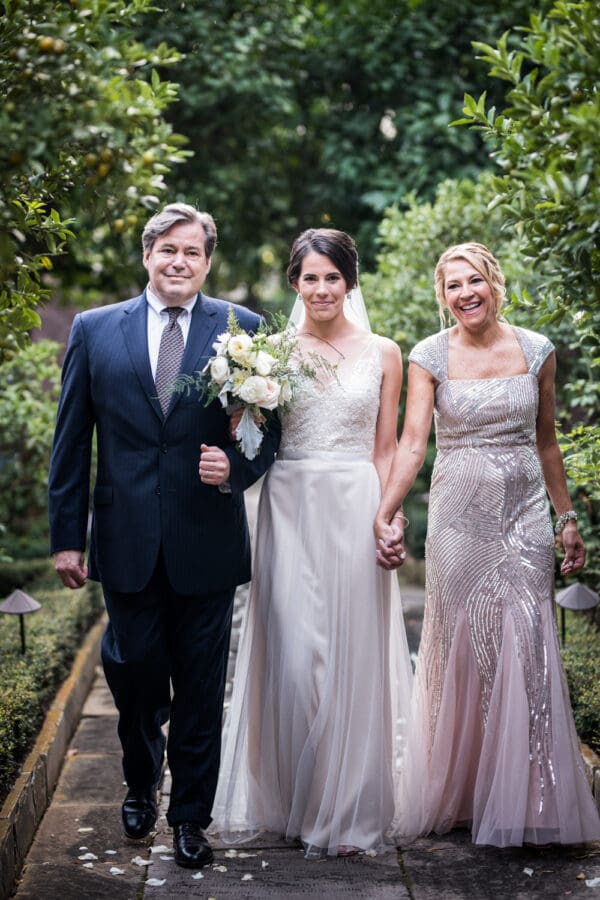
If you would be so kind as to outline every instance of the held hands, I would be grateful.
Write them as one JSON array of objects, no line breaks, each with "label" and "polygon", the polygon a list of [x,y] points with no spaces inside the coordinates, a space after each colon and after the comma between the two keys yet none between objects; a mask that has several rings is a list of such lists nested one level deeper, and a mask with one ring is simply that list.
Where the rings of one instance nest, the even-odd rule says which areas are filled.
[{"label": "held hands", "polygon": [[84,555],[82,551],[76,550],[64,550],[55,553],[53,557],[55,570],[66,587],[73,589],[81,588],[85,585],[88,574],[88,570],[84,563]]},{"label": "held hands", "polygon": [[216,446],[210,446],[202,444],[200,450],[199,475],[202,482],[206,484],[218,486],[229,480],[230,472],[230,464],[227,456],[222,449]]},{"label": "held hands", "polygon": [[585,562],[586,550],[582,539],[574,522],[570,521],[564,527],[560,535],[565,553],[560,569],[563,575],[569,575],[582,568]]},{"label": "held hands", "polygon": [[391,523],[376,519],[374,525],[375,538],[377,547],[376,556],[377,564],[387,570],[393,570],[402,565],[406,557],[404,546],[404,527],[401,519],[392,519]]}]

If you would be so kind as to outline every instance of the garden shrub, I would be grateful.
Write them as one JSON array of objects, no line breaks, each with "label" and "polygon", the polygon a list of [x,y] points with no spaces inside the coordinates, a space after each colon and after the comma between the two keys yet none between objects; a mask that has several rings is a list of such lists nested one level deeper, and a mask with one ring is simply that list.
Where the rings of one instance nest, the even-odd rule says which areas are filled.
[{"label": "garden shrub", "polygon": [[4,800],[19,773],[19,769],[36,736],[45,714],[61,682],[68,676],[70,667],[84,635],[100,614],[103,604],[99,584],[89,583],[83,590],[73,591],[57,586],[57,577],[53,572],[27,585],[27,592],[43,605],[40,610],[25,617],[26,639],[26,653],[22,656],[18,616],[12,615],[0,615],[0,655],[2,662],[0,673],[0,803]]},{"label": "garden shrub", "polygon": [[577,731],[581,740],[590,746],[596,753],[600,753],[600,633],[586,614],[567,611],[566,618],[567,628],[565,645],[562,649],[562,656],[565,668]]}]

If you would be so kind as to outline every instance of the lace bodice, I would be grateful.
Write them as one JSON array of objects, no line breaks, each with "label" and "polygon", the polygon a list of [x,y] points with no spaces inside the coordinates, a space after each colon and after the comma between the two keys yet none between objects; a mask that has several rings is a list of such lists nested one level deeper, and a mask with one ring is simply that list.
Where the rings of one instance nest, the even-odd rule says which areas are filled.
[{"label": "lace bodice", "polygon": [[359,353],[351,359],[343,359],[337,367],[335,376],[318,376],[316,380],[306,379],[298,390],[288,410],[282,417],[282,430],[281,451],[320,451],[357,452],[372,458],[376,425],[379,407],[379,398],[382,373],[381,342],[377,335],[368,334]]},{"label": "lace bodice", "polygon": [[509,376],[483,379],[448,379],[448,330],[438,333],[417,344],[408,358],[432,373],[438,382],[435,394],[435,409],[436,443],[439,450],[466,447],[530,445],[536,447],[536,422],[538,407],[538,373],[544,361],[553,350],[553,345],[546,337],[522,328],[514,327],[514,331],[521,347],[528,369],[527,373]]}]

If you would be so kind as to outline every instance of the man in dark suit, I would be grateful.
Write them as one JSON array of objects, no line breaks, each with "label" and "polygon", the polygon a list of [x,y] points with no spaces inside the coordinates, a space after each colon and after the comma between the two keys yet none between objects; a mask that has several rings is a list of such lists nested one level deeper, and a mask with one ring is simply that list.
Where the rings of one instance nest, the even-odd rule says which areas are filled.
[{"label": "man in dark suit", "polygon": [[[167,818],[174,831],[175,860],[181,865],[196,868],[211,862],[213,854],[203,831],[209,823],[219,767],[222,709],[235,586],[250,580],[250,545],[242,492],[262,475],[274,458],[281,432],[276,420],[270,423],[259,456],[248,462],[229,441],[228,418],[217,400],[206,408],[197,396],[173,393],[169,388],[177,372],[190,373],[203,368],[218,335],[227,330],[228,303],[202,295],[201,288],[209,271],[217,232],[212,217],[185,204],[170,204],[148,221],[143,234],[143,261],[149,276],[148,288],[137,298],[79,314],[74,321],[63,369],[63,379],[49,479],[50,528],[55,567],[66,587],[81,588],[88,576],[84,555],[87,534],[93,433],[98,443],[89,557],[89,577],[102,583],[109,620],[101,649],[105,673],[118,710],[124,774],[128,789],[121,813],[126,836],[137,839],[147,836],[156,823],[156,794],[163,767],[165,739],[161,726],[170,718],[167,752],[172,778],[172,790]],[[261,321],[252,312],[234,307],[240,326],[251,332]]]}]

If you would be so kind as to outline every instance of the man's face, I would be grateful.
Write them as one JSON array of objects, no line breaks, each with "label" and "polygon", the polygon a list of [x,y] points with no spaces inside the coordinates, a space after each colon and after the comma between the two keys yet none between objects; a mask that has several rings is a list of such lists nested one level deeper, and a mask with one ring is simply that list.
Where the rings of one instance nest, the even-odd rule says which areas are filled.
[{"label": "man's face", "polygon": [[144,252],[143,263],[149,275],[150,289],[168,306],[178,306],[195,296],[201,288],[210,269],[211,260],[206,258],[204,246],[205,234],[201,224],[184,222],[174,226],[167,232],[157,238],[151,250]]}]

